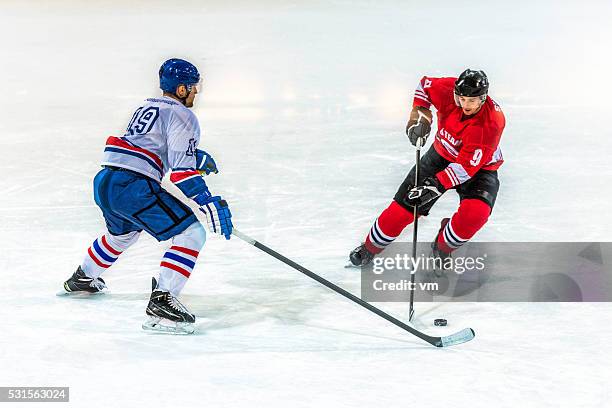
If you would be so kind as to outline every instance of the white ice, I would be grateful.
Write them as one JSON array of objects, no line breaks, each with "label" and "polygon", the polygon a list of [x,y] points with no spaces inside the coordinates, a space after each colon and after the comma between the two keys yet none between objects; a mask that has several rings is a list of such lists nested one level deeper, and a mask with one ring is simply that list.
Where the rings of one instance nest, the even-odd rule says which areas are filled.
[{"label": "white ice", "polygon": [[[166,245],[145,236],[104,275],[112,293],[93,299],[65,299],[53,295],[82,259],[87,247],[105,228],[92,196],[92,179],[98,169],[106,136],[120,133],[142,99],[156,94],[157,67],[166,58],[176,56],[193,60],[204,72],[205,86],[195,109],[204,130],[203,147],[215,156],[221,173],[208,179],[210,188],[228,199],[238,228],[358,295],[359,273],[342,268],[347,254],[365,235],[372,221],[387,204],[414,161],[414,152],[403,132],[413,88],[422,75],[456,75],[466,67],[483,68],[491,78],[491,94],[501,105],[509,121],[502,142],[506,162],[500,170],[502,187],[491,221],[475,238],[490,241],[608,241],[612,141],[609,128],[611,2],[515,1],[458,1],[208,2],[75,2],[5,1],[0,6],[1,96],[0,101],[0,322],[0,386],[70,386],[71,406],[96,407],[262,407],[266,406],[319,407],[609,407],[611,304],[418,303],[416,327],[436,335],[471,326],[478,334],[472,342],[449,349],[435,349],[371,314],[274,259],[236,239],[210,237],[181,299],[198,315],[197,334],[183,337],[145,334],[140,328],[151,282]],[[420,237],[430,241],[441,218],[453,212],[458,200],[451,193],[421,222]],[[406,320],[407,304],[378,304],[383,309]],[[450,320],[447,329],[431,326],[437,316]]]}]

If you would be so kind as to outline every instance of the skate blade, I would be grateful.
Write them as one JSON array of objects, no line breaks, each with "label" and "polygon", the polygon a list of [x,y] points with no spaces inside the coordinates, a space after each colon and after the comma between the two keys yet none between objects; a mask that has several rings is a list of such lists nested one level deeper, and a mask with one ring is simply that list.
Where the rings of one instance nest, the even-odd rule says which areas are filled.
[{"label": "skate blade", "polygon": [[357,266],[352,264],[352,263],[348,262],[350,263],[345,264],[344,268],[349,269],[360,269],[361,267],[362,266]]},{"label": "skate blade", "polygon": [[64,289],[63,289],[56,293],[56,296],[61,297],[66,297],[85,298],[93,296],[97,297],[98,296],[108,293],[107,289],[97,292],[92,293],[83,291],[69,292]]},{"label": "skate blade", "polygon": [[179,322],[175,322],[165,319],[156,317],[152,317],[145,321],[142,325],[142,329],[146,331],[150,331],[163,334],[186,335],[193,334],[195,330],[195,327],[193,323]]}]

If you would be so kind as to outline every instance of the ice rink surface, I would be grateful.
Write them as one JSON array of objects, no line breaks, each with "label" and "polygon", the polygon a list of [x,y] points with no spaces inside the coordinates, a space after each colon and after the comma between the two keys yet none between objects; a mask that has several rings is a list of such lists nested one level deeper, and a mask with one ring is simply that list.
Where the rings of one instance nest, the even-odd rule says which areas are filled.
[{"label": "ice rink surface", "polygon": [[[121,133],[141,100],[157,94],[157,68],[168,57],[183,57],[195,62],[204,74],[205,86],[195,109],[204,132],[201,146],[214,155],[221,172],[207,180],[212,191],[228,199],[238,228],[358,295],[359,273],[342,268],[349,250],[363,239],[373,219],[385,208],[414,161],[414,150],[403,133],[413,90],[422,75],[455,76],[467,67],[485,69],[491,81],[490,95],[503,107],[508,123],[502,142],[506,162],[500,170],[501,190],[490,222],[475,238],[484,241],[609,241],[612,138],[609,129],[611,2],[360,1],[306,2],[131,2],[4,2],[0,6],[3,94],[0,100],[0,249],[0,321],[0,386],[70,386],[71,407],[126,407],[601,407],[610,405],[611,358],[609,351],[611,305],[582,303],[418,303],[416,327],[437,335],[472,326],[478,334],[472,342],[449,349],[435,349],[371,314],[245,243],[210,237],[181,299],[198,315],[197,334],[184,337],[146,334],[140,330],[150,287],[166,245],[144,236],[104,276],[112,293],[92,299],[57,298],[54,294],[81,261],[88,246],[105,228],[91,193],[107,135]],[[451,215],[459,200],[448,193],[420,225],[420,238],[431,241],[442,217]],[[406,320],[407,304],[378,304],[381,308]],[[433,318],[448,318],[448,328],[432,327]],[[411,240],[410,228],[402,238]]]}]

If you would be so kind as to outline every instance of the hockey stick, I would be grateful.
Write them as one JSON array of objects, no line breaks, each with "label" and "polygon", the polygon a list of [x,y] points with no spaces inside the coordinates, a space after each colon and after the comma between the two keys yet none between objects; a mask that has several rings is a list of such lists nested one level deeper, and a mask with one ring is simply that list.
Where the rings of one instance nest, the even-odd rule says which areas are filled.
[{"label": "hockey stick", "polygon": [[[416,256],[418,233],[418,205],[415,205],[413,212],[414,216],[413,239],[412,256],[413,260],[416,260]],[[418,182],[420,164],[421,142],[421,138],[418,138],[416,145],[415,181],[414,187],[418,186],[419,180]],[[411,321],[413,317],[414,313],[414,290],[410,290],[409,311],[409,321]],[[410,282],[410,287],[414,288],[415,277],[416,273],[416,267],[411,273]]]},{"label": "hockey stick", "polygon": [[463,343],[474,339],[475,333],[470,327],[448,336],[440,337],[435,337],[429,336],[421,332],[377,308],[338,286],[325,279],[275,251],[265,245],[234,228],[231,234],[263,251],[320,283],[332,290],[365,308],[410,333],[437,347],[446,347]]}]

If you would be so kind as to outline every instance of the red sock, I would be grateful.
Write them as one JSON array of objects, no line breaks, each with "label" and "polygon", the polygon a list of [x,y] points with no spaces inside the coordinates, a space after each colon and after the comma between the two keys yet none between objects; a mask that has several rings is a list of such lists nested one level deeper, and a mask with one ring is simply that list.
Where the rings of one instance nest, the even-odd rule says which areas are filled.
[{"label": "red sock", "polygon": [[474,236],[486,223],[491,212],[491,207],[480,199],[463,199],[457,211],[443,229],[439,233],[437,239],[438,247],[446,253],[450,253],[462,245]]},{"label": "red sock", "polygon": [[399,236],[406,226],[413,222],[414,218],[413,213],[404,208],[394,200],[379,216],[374,223],[366,239],[365,244],[367,250],[375,254],[379,253]]}]

